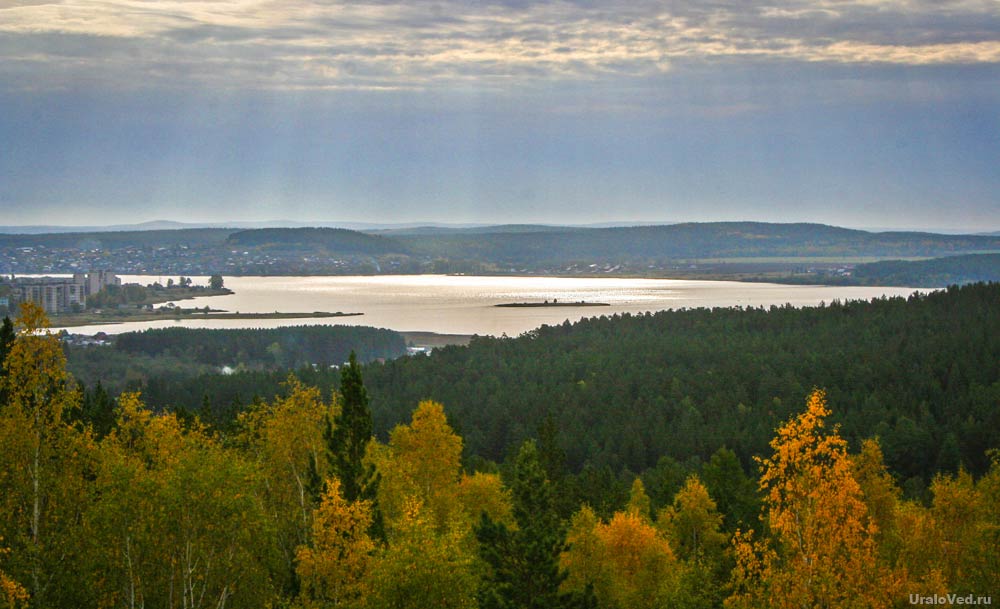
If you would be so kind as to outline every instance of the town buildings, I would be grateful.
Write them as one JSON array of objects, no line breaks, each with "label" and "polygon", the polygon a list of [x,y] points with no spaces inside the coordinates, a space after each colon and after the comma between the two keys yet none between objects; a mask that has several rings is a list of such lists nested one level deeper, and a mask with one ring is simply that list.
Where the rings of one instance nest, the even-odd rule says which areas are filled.
[{"label": "town buildings", "polygon": [[119,286],[122,282],[115,274],[107,271],[95,271],[88,273],[77,273],[70,277],[11,277],[6,283],[10,308],[19,303],[29,301],[38,304],[48,313],[63,313],[85,308],[87,296],[97,293],[112,285]]}]

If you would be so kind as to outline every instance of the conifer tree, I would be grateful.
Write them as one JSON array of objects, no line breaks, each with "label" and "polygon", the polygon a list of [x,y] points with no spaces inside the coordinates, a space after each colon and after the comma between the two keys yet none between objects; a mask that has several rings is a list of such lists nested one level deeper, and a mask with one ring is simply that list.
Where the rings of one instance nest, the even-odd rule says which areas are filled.
[{"label": "conifer tree", "polygon": [[550,609],[588,607],[594,606],[593,596],[560,592],[560,586],[568,575],[559,566],[559,558],[565,547],[563,526],[556,512],[552,488],[544,473],[535,443],[530,440],[522,446],[515,460],[511,485],[513,500],[513,513],[517,528],[513,530],[484,514],[476,531],[481,557],[489,568],[479,591],[479,606],[483,609]]},{"label": "conifer tree", "polygon": [[367,447],[372,438],[373,426],[367,390],[364,386],[356,355],[352,350],[347,365],[341,369],[340,393],[341,397],[340,410],[333,421],[327,420],[324,435],[332,474],[340,481],[340,493],[349,504],[361,500],[372,501],[372,521],[370,533],[374,539],[385,539],[383,518],[377,504],[377,492],[380,479],[374,465],[364,461]]},{"label": "conifer tree", "polygon": [[0,404],[6,403],[6,388],[3,381],[7,375],[7,369],[3,364],[14,342],[16,335],[13,323],[9,317],[4,317],[0,330]]}]

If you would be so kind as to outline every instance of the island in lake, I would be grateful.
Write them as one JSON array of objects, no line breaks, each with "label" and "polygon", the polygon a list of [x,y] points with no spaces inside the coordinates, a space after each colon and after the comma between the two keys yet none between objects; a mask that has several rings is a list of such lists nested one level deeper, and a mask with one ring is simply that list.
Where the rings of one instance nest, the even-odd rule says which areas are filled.
[{"label": "island in lake", "polygon": [[569,302],[559,302],[557,298],[551,301],[547,300],[543,302],[525,302],[505,303],[495,304],[494,307],[577,307],[606,306],[610,306],[610,303],[590,302],[583,301]]}]

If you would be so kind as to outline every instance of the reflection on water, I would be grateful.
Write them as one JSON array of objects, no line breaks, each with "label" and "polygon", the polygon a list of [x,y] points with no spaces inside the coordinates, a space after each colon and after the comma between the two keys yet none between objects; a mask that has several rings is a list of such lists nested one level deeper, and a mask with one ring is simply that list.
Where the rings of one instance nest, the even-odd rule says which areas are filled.
[{"label": "reflection on water", "polygon": [[[113,333],[169,326],[236,328],[318,324],[367,325],[405,331],[425,331],[454,334],[507,335],[514,336],[544,324],[557,324],[592,316],[653,311],[678,308],[781,305],[810,306],[836,299],[845,300],[912,294],[913,288],[792,286],[760,283],[614,278],[503,277],[418,275],[414,276],[285,277],[226,277],[226,286],[235,291],[233,295],[199,298],[182,302],[183,307],[208,307],[243,313],[292,312],[361,312],[364,316],[337,318],[288,320],[210,320],[139,322],[79,327],[70,331],[90,334],[100,331]],[[606,308],[497,308],[492,305],[509,302],[538,302],[555,299],[564,302],[588,301],[610,303]],[[146,284],[166,279],[154,276],[125,276],[122,281]],[[207,283],[207,278],[195,278],[196,283]]]}]

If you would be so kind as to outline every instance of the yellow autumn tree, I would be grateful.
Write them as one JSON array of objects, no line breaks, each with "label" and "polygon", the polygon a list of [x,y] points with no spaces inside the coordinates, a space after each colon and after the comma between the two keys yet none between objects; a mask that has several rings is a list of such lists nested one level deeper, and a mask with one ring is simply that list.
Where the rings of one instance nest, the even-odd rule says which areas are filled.
[{"label": "yellow autumn tree", "polygon": [[420,499],[410,498],[405,505],[402,517],[396,524],[396,530],[391,544],[376,556],[370,565],[365,580],[365,592],[364,607],[371,609],[423,609],[429,607],[444,609],[472,609],[476,607],[475,595],[479,583],[474,568],[476,554],[459,529],[452,528],[442,533],[438,532]]},{"label": "yellow autumn tree", "polygon": [[465,515],[470,523],[477,523],[484,512],[493,521],[513,526],[514,522],[511,493],[509,489],[505,487],[499,475],[492,473],[477,472],[470,474],[462,473],[453,499]]},{"label": "yellow autumn tree", "polygon": [[771,444],[772,456],[762,460],[761,490],[765,493],[764,518],[771,533],[770,538],[754,546],[746,535],[736,536],[737,567],[734,573],[734,594],[726,601],[729,607],[772,607],[782,609],[809,607],[839,608],[856,607],[880,608],[889,606],[899,591],[895,578],[877,564],[875,538],[877,529],[863,499],[863,493],[853,474],[846,443],[840,436],[836,427],[828,429],[825,423],[829,415],[824,392],[816,390],[808,397],[805,411],[781,426]]},{"label": "yellow autumn tree", "polygon": [[378,467],[383,480],[379,499],[391,531],[394,522],[403,519],[406,506],[412,497],[418,499],[425,507],[432,523],[440,532],[445,529],[449,520],[456,515],[455,497],[459,481],[462,446],[462,440],[448,424],[443,407],[440,403],[427,400],[419,403],[408,425],[399,425],[391,431],[388,449]]},{"label": "yellow autumn tree", "polygon": [[[933,560],[932,569],[939,570],[950,592],[962,594],[979,593],[994,586],[1000,573],[1000,548],[1000,522],[997,517],[998,509],[995,503],[1000,474],[995,460],[991,470],[977,482],[964,469],[953,475],[938,474],[929,486],[934,498],[928,515],[930,522],[932,546],[929,557]],[[918,549],[915,553],[927,557],[928,549]]]},{"label": "yellow autumn tree", "polygon": [[294,587],[295,556],[298,548],[308,543],[312,525],[312,516],[321,483],[328,473],[323,435],[324,421],[333,417],[335,405],[324,403],[318,389],[304,385],[291,375],[286,382],[286,395],[240,415],[241,441],[255,463],[259,473],[260,486],[257,492],[264,505],[277,539],[277,547],[283,567],[279,586],[287,590]]},{"label": "yellow autumn tree", "polygon": [[89,569],[98,607],[184,607],[190,609],[222,606],[261,607],[269,600],[261,548],[271,543],[259,500],[253,495],[254,471],[234,450],[226,449],[197,422],[182,424],[173,413],[152,413],[135,392],[119,396],[116,427],[102,442],[93,487],[97,500],[87,514],[87,523],[94,542]]},{"label": "yellow autumn tree", "polygon": [[375,463],[380,476],[379,501],[386,517],[388,545],[380,551],[371,566],[366,585],[368,607],[473,607],[481,569],[472,528],[483,512],[504,523],[512,519],[509,493],[496,475],[480,473],[466,475],[461,472],[462,439],[448,425],[442,404],[425,400],[415,408],[410,424],[394,427],[387,445],[369,444],[368,459]]},{"label": "yellow autumn tree", "polygon": [[[28,593],[18,582],[10,578],[0,568],[0,608],[5,609],[27,609]],[[10,551],[1,545],[0,546],[0,560]],[[0,538],[0,545],[2,543],[4,539]]]},{"label": "yellow autumn tree", "polygon": [[901,491],[886,468],[881,447],[877,437],[863,440],[860,452],[852,457],[852,472],[862,491],[862,496],[871,518],[877,529],[877,541],[884,554],[895,549],[898,544],[897,525],[896,518],[899,506]]},{"label": "yellow autumn tree", "polygon": [[560,555],[560,566],[568,575],[562,585],[564,591],[583,591],[590,585],[595,589],[608,589],[610,585],[603,561],[603,544],[596,534],[597,527],[600,522],[592,508],[585,504],[571,518],[566,538],[567,550]]},{"label": "yellow autumn tree", "polygon": [[87,542],[85,532],[78,525],[87,506],[86,474],[91,468],[94,450],[92,437],[68,423],[68,415],[79,406],[80,395],[66,369],[65,357],[58,339],[47,330],[49,323],[42,308],[30,302],[22,304],[16,323],[17,333],[3,363],[5,374],[0,377],[0,394],[7,398],[0,406],[0,534],[13,551],[5,564],[8,575],[25,585],[35,606],[68,606],[91,603],[81,571],[72,566],[81,559]]},{"label": "yellow autumn tree", "polygon": [[364,500],[349,502],[342,498],[339,479],[332,478],[327,480],[321,502],[314,516],[312,528],[312,540],[310,545],[300,547],[297,553],[297,571],[301,584],[301,600],[307,608],[334,606],[345,607],[357,607],[361,601],[364,592],[363,581],[372,559],[376,546],[368,534],[372,519],[371,501]]},{"label": "yellow autumn tree", "polygon": [[634,502],[631,508],[615,513],[608,522],[600,522],[589,507],[584,507],[573,517],[567,538],[569,549],[562,554],[560,564],[569,574],[563,586],[567,591],[582,591],[590,584],[601,607],[627,609],[639,609],[670,606],[677,592],[682,570],[667,541],[634,504],[642,502]]}]

